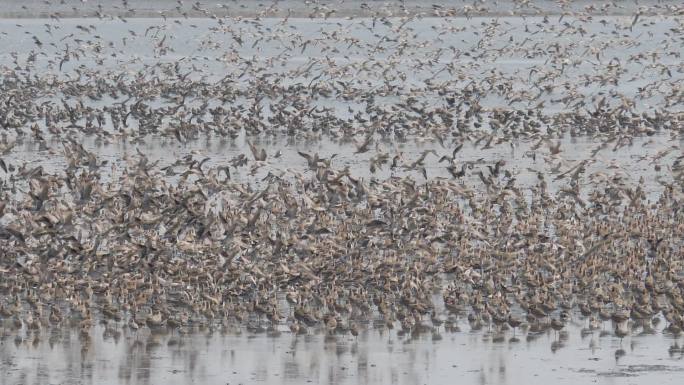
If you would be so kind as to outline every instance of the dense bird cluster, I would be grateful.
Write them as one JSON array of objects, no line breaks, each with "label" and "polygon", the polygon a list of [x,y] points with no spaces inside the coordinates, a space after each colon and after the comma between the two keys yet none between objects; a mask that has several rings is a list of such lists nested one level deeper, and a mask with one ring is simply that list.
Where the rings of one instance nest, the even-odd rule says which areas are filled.
[{"label": "dense bird cluster", "polygon": [[[44,317],[55,323],[76,319],[89,324],[95,316],[136,325],[214,325],[218,323],[254,322],[263,316],[274,324],[287,321],[297,327],[335,321],[337,330],[380,316],[391,328],[396,321],[408,332],[430,316],[440,319],[439,309],[445,306],[452,324],[458,314],[470,314],[472,323],[514,319],[521,311],[535,320],[545,320],[578,307],[587,316],[647,322],[662,311],[673,333],[680,332],[684,307],[682,267],[683,198],[681,188],[667,187],[657,202],[648,202],[640,186],[629,188],[612,185],[590,191],[586,200],[566,190],[550,196],[541,178],[530,200],[511,184],[491,186],[487,193],[477,192],[455,181],[437,180],[420,183],[402,177],[367,184],[319,161],[316,174],[269,178],[267,186],[256,190],[229,180],[218,168],[203,168],[201,162],[189,157],[171,166],[183,175],[174,184],[165,181],[165,171],[142,156],[125,170],[115,183],[99,180],[97,157],[73,144],[74,161],[65,171],[52,175],[36,169],[28,177],[30,187],[22,199],[11,199],[2,206],[2,290],[5,295],[1,316],[39,327]],[[434,293],[442,293],[444,304],[435,305]]]},{"label": "dense bird cluster", "polygon": [[[212,64],[201,50],[178,59],[170,28],[198,29],[193,20],[175,19],[129,30],[121,43],[110,40],[88,21],[54,21],[2,70],[0,81],[2,196],[0,204],[0,317],[15,329],[35,330],[66,323],[79,325],[85,338],[97,319],[118,327],[186,329],[196,327],[288,328],[297,334],[312,328],[355,335],[370,322],[404,333],[458,329],[462,317],[475,329],[488,325],[561,330],[571,317],[586,317],[588,331],[611,319],[620,339],[637,327],[648,333],[664,317],[667,332],[678,336],[684,326],[684,164],[672,143],[638,160],[657,172],[655,196],[643,180],[634,182],[610,164],[588,174],[602,153],[625,151],[644,138],[680,137],[682,129],[682,20],[678,15],[600,18],[583,13],[535,18],[518,25],[503,19],[435,18],[427,30],[414,30],[421,15],[334,20],[319,29],[300,31],[287,19],[215,18],[199,44],[205,51],[224,50]],[[106,160],[81,140],[136,144],[159,136],[183,146],[199,138],[247,139],[243,154],[219,163],[192,153],[179,159],[152,160],[140,150],[126,159]],[[339,163],[337,157],[299,150],[300,168],[283,165],[277,153],[259,145],[266,136],[354,143],[354,156],[368,155],[369,174]],[[465,159],[462,149],[516,148],[522,141],[530,148],[519,156],[537,161],[531,184],[520,187],[514,160]],[[62,159],[54,164],[23,162],[15,157],[19,145],[28,141],[38,144],[38,151]],[[563,138],[589,136],[598,144],[587,159],[572,159]],[[383,144],[413,142],[432,145],[412,160]],[[484,64],[514,58],[529,59],[534,66],[510,70]],[[150,63],[129,54],[127,43],[155,53]],[[621,58],[610,44],[584,45],[576,40],[605,42],[607,37],[627,54]],[[427,159],[435,159],[444,176],[427,175]],[[243,55],[248,46],[276,54]],[[392,171],[386,179],[373,176],[383,167]]]}]

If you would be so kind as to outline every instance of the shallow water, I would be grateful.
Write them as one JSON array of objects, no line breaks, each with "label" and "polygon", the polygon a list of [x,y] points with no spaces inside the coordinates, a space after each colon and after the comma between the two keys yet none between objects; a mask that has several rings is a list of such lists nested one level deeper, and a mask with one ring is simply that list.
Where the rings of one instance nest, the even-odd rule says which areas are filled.
[{"label": "shallow water", "polygon": [[[242,16],[283,17],[289,15],[316,16],[320,17],[330,10],[335,10],[335,15],[348,16],[356,16],[374,14],[385,16],[390,15],[417,14],[434,15],[437,9],[432,5],[441,5],[443,10],[453,8],[460,14],[465,14],[464,7],[473,7],[474,2],[467,0],[454,0],[447,2],[416,0],[391,1],[383,0],[302,1],[214,0],[201,2],[188,2],[179,10],[175,1],[157,0],[126,0],[127,6],[121,0],[52,0],[49,5],[42,0],[4,0],[0,17],[21,17],[26,18],[47,17],[51,14],[57,14],[61,17],[77,17],[85,14],[92,16],[97,14],[128,17],[141,16],[158,16],[161,12],[177,16],[184,13],[193,16],[218,15]],[[479,2],[478,8],[469,12],[503,15],[513,12],[518,14],[557,13],[565,11],[581,11],[592,5],[597,6],[596,13],[629,14],[636,12],[642,5],[660,5],[664,7],[674,2],[654,0],[627,1],[616,3],[605,2],[606,6],[602,8],[603,4],[588,0],[576,0],[568,3],[563,9],[555,1],[538,1],[533,4],[510,1],[501,1]],[[191,7],[195,3],[200,7]]]},{"label": "shallow water", "polygon": [[[254,144],[265,149],[269,157],[263,166],[253,172],[248,166],[231,172],[231,179],[258,187],[269,173],[290,177],[299,173],[310,175],[306,161],[298,152],[317,153],[325,159],[335,155],[332,165],[338,169],[350,168],[351,175],[368,180],[382,180],[394,176],[398,177],[409,176],[419,182],[426,181],[421,170],[402,167],[391,169],[388,164],[371,173],[368,161],[376,155],[375,150],[357,155],[355,143],[335,141],[328,138],[312,140],[286,138],[253,139]],[[537,184],[537,172],[547,175],[549,188],[552,193],[568,185],[568,178],[561,175],[592,155],[592,151],[600,144],[599,138],[577,137],[565,137],[561,142],[562,156],[547,162],[541,152],[533,160],[531,148],[538,143],[521,140],[487,149],[466,142],[457,155],[457,163],[476,162],[461,182],[475,189],[484,187],[477,174],[500,160],[506,160],[508,169],[515,175],[517,184],[525,190]],[[665,167],[655,171],[655,165],[667,165],[682,154],[684,137],[661,134],[634,138],[632,145],[613,151],[614,144],[600,151],[586,167],[585,177],[581,179],[584,191],[602,186],[608,175],[615,173],[625,185],[636,185],[643,178],[645,192],[651,200],[657,200],[663,188],[661,182],[671,181],[671,172]],[[117,142],[105,145],[95,140],[84,140],[84,147],[116,167],[107,166],[108,176],[115,180],[123,166],[137,162],[137,150],[145,154],[152,162],[159,161],[162,167],[188,155],[200,160],[209,157],[206,165],[215,167],[227,164],[229,160],[242,154],[252,159],[246,137],[242,135],[236,139],[203,139],[182,143],[166,138],[151,137],[139,143]],[[434,150],[437,155],[430,153],[423,163],[429,179],[454,179],[447,170],[445,162],[438,162],[441,156],[450,154],[452,149],[443,147],[436,141],[408,141],[401,143],[378,139],[377,147],[393,156],[400,154],[405,164],[415,162],[425,150]],[[6,162],[20,166],[25,164],[29,167],[44,166],[47,171],[59,171],[67,164],[60,151],[41,150],[35,142],[28,140],[17,145]],[[668,152],[656,161],[655,155],[662,151]],[[277,158],[273,158],[277,152],[282,154]],[[61,147],[58,141],[53,147]]]},{"label": "shallow water", "polygon": [[684,373],[684,350],[676,350],[684,342],[656,328],[654,334],[643,334],[640,327],[622,341],[612,335],[610,322],[605,322],[603,328],[586,334],[580,331],[587,323],[579,318],[573,321],[559,334],[551,330],[537,334],[518,330],[514,339],[511,329],[502,333],[492,330],[472,331],[466,321],[460,321],[460,332],[448,332],[441,328],[438,336],[428,333],[415,336],[398,336],[395,330],[368,328],[355,338],[348,334],[331,336],[320,330],[312,330],[306,335],[292,335],[289,331],[252,333],[245,330],[223,332],[204,330],[185,335],[145,330],[133,332],[126,327],[97,326],[92,331],[88,342],[75,331],[65,327],[40,334],[38,342],[33,334],[18,341],[6,330],[0,346],[0,384],[76,383],[91,384],[238,384],[242,383],[289,384],[312,383],[347,384],[452,384],[457,377],[460,383],[477,384],[546,384],[550,383],[569,384],[594,382],[603,384],[644,383],[679,384]]}]

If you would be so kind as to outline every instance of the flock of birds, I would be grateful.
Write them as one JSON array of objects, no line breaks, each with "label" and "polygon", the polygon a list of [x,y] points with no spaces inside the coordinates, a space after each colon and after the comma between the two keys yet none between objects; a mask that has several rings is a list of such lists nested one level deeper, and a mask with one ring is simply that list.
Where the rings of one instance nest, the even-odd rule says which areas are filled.
[{"label": "flock of birds", "polygon": [[[175,53],[187,47],[171,28],[202,29],[197,19],[161,19],[133,26],[120,41],[108,40],[107,23],[124,29],[134,21],[99,14],[102,21],[54,18],[40,26],[12,22],[13,32],[0,31],[0,46],[12,33],[25,39],[0,69],[0,188],[0,315],[4,336],[39,340],[41,329],[75,325],[87,341],[94,324],[102,321],[111,332],[121,328],[190,331],[199,328],[302,333],[323,329],[328,335],[357,334],[371,326],[395,330],[401,336],[459,330],[466,322],[473,330],[523,328],[530,334],[562,330],[571,319],[585,323],[583,331],[603,330],[608,320],[616,337],[657,330],[678,337],[684,327],[684,165],[676,144],[683,131],[682,9],[670,4],[666,17],[644,6],[632,17],[603,17],[590,7],[581,13],[532,16],[517,25],[504,18],[427,18],[423,15],[335,19],[329,14],[320,30],[292,17],[277,19],[212,17],[191,54]],[[245,140],[242,153],[230,159],[211,159],[195,152],[176,159],[151,159],[139,149],[122,159],[108,160],[98,154],[97,146],[116,142],[140,147],[147,140],[167,141],[181,148],[203,138],[218,141]],[[340,155],[298,150],[297,165],[284,162],[283,152],[261,144],[265,139],[283,138],[353,144],[352,156],[369,160],[340,166]],[[605,157],[633,148],[635,140],[645,140],[642,158],[633,160],[657,175],[653,186],[604,162]],[[590,137],[596,145],[587,159],[574,159],[567,138]],[[502,148],[516,155],[491,161],[463,156],[465,149],[480,152]],[[24,143],[37,144],[38,162],[22,162],[17,155]],[[489,67],[485,63],[521,57],[531,66]],[[412,155],[397,149],[405,143],[420,143],[428,149]],[[652,152],[653,138],[666,137],[667,147]],[[521,187],[517,177],[525,171],[533,175],[531,184]],[[535,164],[529,172],[515,168],[521,158]],[[130,55],[138,43],[153,59]],[[662,39],[643,43],[659,33]]]}]

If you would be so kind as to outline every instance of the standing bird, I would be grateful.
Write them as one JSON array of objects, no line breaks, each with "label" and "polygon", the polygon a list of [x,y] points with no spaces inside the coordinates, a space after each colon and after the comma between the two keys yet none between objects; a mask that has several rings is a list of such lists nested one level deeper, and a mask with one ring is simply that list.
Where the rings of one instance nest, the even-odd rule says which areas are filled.
[{"label": "standing bird", "polygon": [[255,160],[258,161],[266,161],[267,157],[267,154],[264,148],[259,149],[250,141],[248,141],[248,144]]},{"label": "standing bird", "polygon": [[512,327],[514,332],[514,336],[515,336],[516,330],[516,328],[520,326],[522,324],[522,320],[521,320],[518,318],[511,314],[510,314],[507,321],[510,327],[511,326]]}]

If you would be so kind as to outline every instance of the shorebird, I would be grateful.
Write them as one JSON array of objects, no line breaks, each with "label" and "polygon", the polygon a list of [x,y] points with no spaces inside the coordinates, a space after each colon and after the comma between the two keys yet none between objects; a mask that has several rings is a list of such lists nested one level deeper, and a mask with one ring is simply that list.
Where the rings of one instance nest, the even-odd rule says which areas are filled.
[{"label": "shorebird", "polygon": [[522,324],[522,320],[521,320],[513,315],[511,314],[509,314],[507,321],[509,325],[513,328],[514,335],[515,337],[516,328],[520,326]]},{"label": "shorebird", "polygon": [[556,318],[552,318],[551,323],[551,328],[557,333],[561,331],[565,326],[565,323],[560,320]]},{"label": "shorebird", "polygon": [[627,327],[627,322],[626,320],[621,322],[617,322],[615,326],[615,334],[619,339],[620,337],[620,343],[622,343],[623,338],[628,335],[629,335],[629,331]]}]

